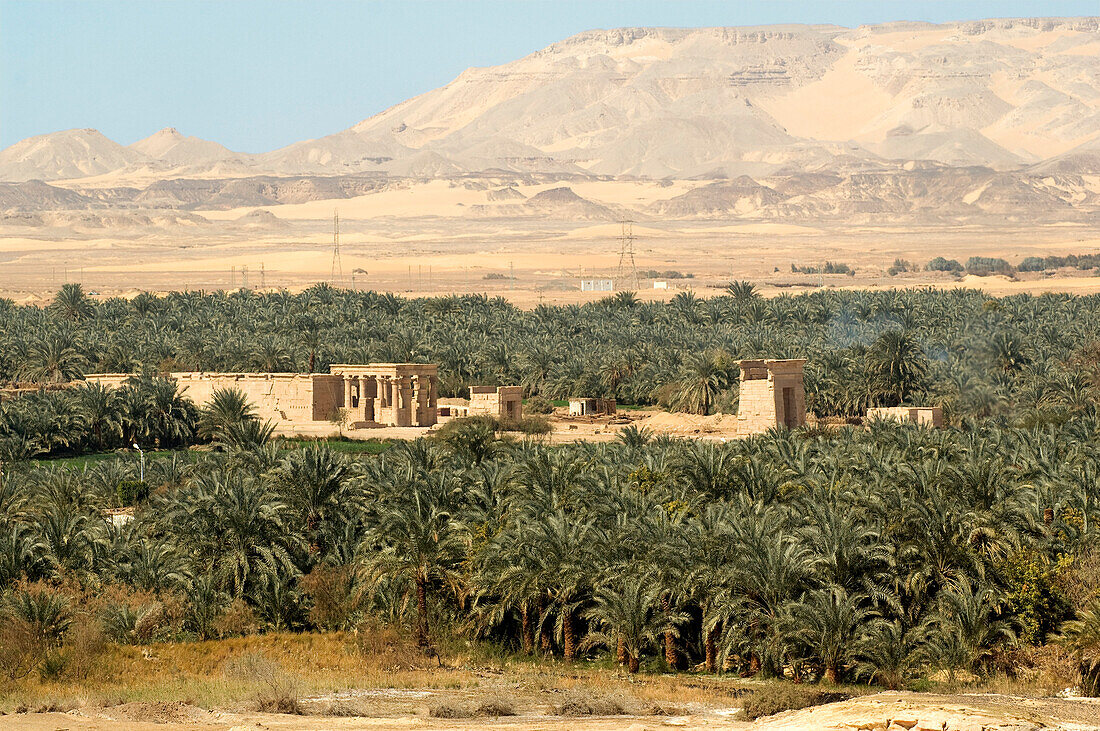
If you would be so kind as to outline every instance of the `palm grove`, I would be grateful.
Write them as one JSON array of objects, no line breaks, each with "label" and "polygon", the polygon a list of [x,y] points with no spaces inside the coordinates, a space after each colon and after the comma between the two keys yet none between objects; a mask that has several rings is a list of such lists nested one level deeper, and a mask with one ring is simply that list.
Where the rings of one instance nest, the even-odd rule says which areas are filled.
[{"label": "palm grove", "polygon": [[[673,667],[903,686],[923,677],[1015,672],[1051,653],[1067,654],[1094,692],[1100,667],[1097,528],[1100,500],[1096,412],[1098,298],[1054,295],[992,299],[974,291],[826,292],[764,300],[739,284],[726,296],[704,300],[683,293],[667,304],[644,303],[625,293],[591,305],[517,310],[503,301],[474,296],[416,300],[316,287],[300,295],[180,294],[93,303],[69,286],[47,310],[0,303],[0,377],[50,383],[95,370],[148,372],[125,388],[48,390],[0,406],[4,472],[0,495],[0,586],[4,586],[5,629],[38,639],[18,672],[64,671],[64,649],[88,593],[117,598],[96,603],[94,619],[116,643],[210,637],[264,630],[346,629],[367,620],[405,624],[423,646],[463,633],[520,653],[576,659],[607,654],[628,669]],[[464,383],[522,382],[532,395],[596,394],[696,411],[733,408],[736,357],[808,357],[807,391],[816,414],[848,416],[875,404],[942,403],[956,426],[939,432],[898,426],[774,433],[726,444],[666,439],[628,428],[616,444],[557,446],[500,440],[484,423],[461,424],[440,438],[395,445],[378,457],[347,458],[318,445],[283,450],[231,391],[200,412],[154,373],[167,370],[322,370],[329,362],[424,361],[440,363],[446,391],[458,392]],[[134,521],[118,527],[101,517],[135,476],[133,460],[114,458],[79,471],[34,457],[113,448],[133,439],[167,448],[210,440],[215,451],[152,460]]]}]

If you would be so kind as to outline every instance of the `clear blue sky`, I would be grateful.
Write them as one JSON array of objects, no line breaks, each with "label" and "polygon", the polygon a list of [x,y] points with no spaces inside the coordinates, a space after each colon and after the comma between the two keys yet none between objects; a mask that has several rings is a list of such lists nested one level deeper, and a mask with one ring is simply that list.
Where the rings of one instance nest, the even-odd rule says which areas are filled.
[{"label": "clear blue sky", "polygon": [[1098,0],[995,1],[925,0],[430,0],[0,0],[0,148],[32,135],[77,127],[93,127],[126,145],[168,125],[246,152],[258,152],[339,131],[397,102],[449,82],[466,67],[502,64],[585,29],[643,25],[688,26],[747,25],[791,22],[855,25],[896,20],[944,21],[987,17],[1094,15],[1100,13]]}]

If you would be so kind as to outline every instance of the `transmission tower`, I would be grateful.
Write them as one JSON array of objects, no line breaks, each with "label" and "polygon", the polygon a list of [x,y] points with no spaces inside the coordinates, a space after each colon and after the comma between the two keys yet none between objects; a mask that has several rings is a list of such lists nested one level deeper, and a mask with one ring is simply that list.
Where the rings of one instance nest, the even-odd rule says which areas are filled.
[{"label": "transmission tower", "polygon": [[639,286],[639,280],[634,253],[634,244],[635,238],[632,232],[633,221],[629,220],[621,220],[620,250],[617,276],[620,281],[629,281],[632,289],[637,290]]},{"label": "transmission tower", "polygon": [[333,255],[330,278],[330,283],[335,284],[338,276],[342,280],[342,264],[340,255],[339,232],[339,223],[338,210],[334,209],[333,222]]}]

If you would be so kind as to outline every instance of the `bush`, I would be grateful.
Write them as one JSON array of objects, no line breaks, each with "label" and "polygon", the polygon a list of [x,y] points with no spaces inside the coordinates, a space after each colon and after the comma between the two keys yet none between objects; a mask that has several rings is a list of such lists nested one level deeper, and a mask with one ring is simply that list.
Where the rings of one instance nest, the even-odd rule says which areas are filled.
[{"label": "bush", "polygon": [[503,431],[507,431],[520,432],[529,435],[543,435],[551,432],[552,428],[549,422],[546,418],[539,416],[527,416],[517,421],[498,421],[498,428]]},{"label": "bush", "polygon": [[459,719],[470,718],[474,716],[474,712],[463,706],[446,701],[429,706],[429,715],[434,718],[451,719]]},{"label": "bush", "polygon": [[476,715],[484,717],[503,717],[517,715],[512,705],[505,699],[494,698],[482,702],[477,708]]},{"label": "bush", "polygon": [[528,400],[524,406],[524,410],[532,414],[540,415],[551,414],[554,410],[554,405],[547,399],[541,396],[534,396]]},{"label": "bush", "polygon": [[789,710],[795,710],[845,700],[851,697],[849,694],[823,691],[817,688],[786,683],[782,683],[769,686],[751,693],[745,700],[741,713],[745,720],[754,720],[761,717],[774,715]]},{"label": "bush", "polygon": [[256,634],[259,629],[259,622],[253,609],[241,597],[232,601],[222,614],[213,621],[213,628],[220,637],[239,636]]},{"label": "bush", "polygon": [[925,268],[929,271],[940,271],[958,273],[963,271],[963,266],[956,260],[948,260],[941,256],[930,260]]},{"label": "bush", "polygon": [[361,601],[356,585],[354,568],[346,566],[331,567],[325,566],[318,566],[299,580],[299,584],[310,603],[309,616],[310,622],[320,630],[333,631],[349,629],[359,621],[361,613]]},{"label": "bush", "polygon": [[369,621],[362,624],[357,628],[354,636],[356,647],[365,664],[387,672],[394,672],[428,667],[428,658],[417,645],[414,639],[392,627]]},{"label": "bush", "polygon": [[149,494],[149,488],[147,483],[139,480],[122,480],[117,485],[116,492],[120,505],[127,507],[132,506],[147,499]]},{"label": "bush", "polygon": [[300,701],[301,684],[297,678],[286,673],[278,663],[259,653],[247,653],[227,664],[226,675],[234,679],[258,686],[254,698],[260,711],[265,712],[301,715],[303,711]]},{"label": "bush", "polygon": [[612,696],[598,696],[591,693],[579,691],[569,691],[563,700],[556,708],[557,715],[564,716],[606,716],[623,715],[627,713],[619,699]]},{"label": "bush", "polygon": [[979,276],[999,275],[1010,276],[1015,275],[1015,269],[1005,259],[985,257],[969,257],[965,268],[968,274]]}]

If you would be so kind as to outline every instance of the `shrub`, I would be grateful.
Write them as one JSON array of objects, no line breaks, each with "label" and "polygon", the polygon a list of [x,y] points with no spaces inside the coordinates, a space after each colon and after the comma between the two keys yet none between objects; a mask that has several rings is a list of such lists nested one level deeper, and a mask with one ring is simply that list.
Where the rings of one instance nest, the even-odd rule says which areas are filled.
[{"label": "shrub", "polygon": [[530,435],[543,435],[551,432],[552,428],[548,420],[540,416],[527,416],[517,421],[498,421],[498,427],[504,431],[515,431]]},{"label": "shrub", "polygon": [[524,410],[532,414],[543,415],[552,413],[554,410],[554,405],[547,399],[541,396],[534,396],[528,400],[524,406]]},{"label": "shrub", "polygon": [[213,621],[213,628],[220,637],[238,636],[255,634],[259,629],[259,621],[254,611],[243,599],[237,598],[232,601],[221,615]]},{"label": "shrub", "polygon": [[504,699],[494,698],[485,701],[478,705],[475,715],[486,717],[503,717],[517,715],[511,703]]},{"label": "shrub", "polygon": [[774,715],[789,710],[795,710],[845,700],[851,697],[849,694],[823,691],[817,688],[786,683],[782,683],[768,686],[753,692],[746,697],[741,713],[745,720],[754,720],[761,717]]},{"label": "shrub", "polygon": [[259,711],[299,715],[303,713],[300,701],[301,684],[297,678],[285,672],[278,663],[259,653],[246,653],[227,664],[226,675],[234,679],[258,686],[254,696]]},{"label": "shrub", "polygon": [[322,630],[333,631],[349,629],[359,621],[361,612],[361,602],[355,580],[355,572],[352,567],[344,566],[333,567],[318,566],[298,581],[310,604],[309,619],[314,626]]},{"label": "shrub", "polygon": [[149,494],[149,487],[147,483],[139,480],[121,480],[116,487],[116,492],[120,505],[125,507],[132,506],[147,499]]},{"label": "shrub", "polygon": [[968,274],[972,274],[978,276],[988,276],[994,274],[1008,276],[1015,274],[1015,269],[1006,260],[998,258],[982,257],[969,257],[965,268]]},{"label": "shrub", "polygon": [[107,650],[108,643],[103,631],[97,623],[89,622],[82,622],[73,626],[66,635],[64,642],[64,649],[66,660],[66,675],[71,678],[82,680],[88,678],[92,671],[100,667],[104,654]]},{"label": "shrub", "polygon": [[7,679],[13,681],[27,676],[43,663],[48,647],[29,622],[15,618],[5,618],[0,624],[0,670]]},{"label": "shrub", "polygon": [[394,628],[371,621],[362,623],[356,630],[355,635],[356,647],[365,664],[387,672],[417,669],[427,667],[427,658],[413,639]]},{"label": "shrub", "polygon": [[956,260],[949,260],[939,255],[927,263],[926,269],[929,271],[940,271],[956,273],[963,271],[963,266]]},{"label": "shrub", "polygon": [[453,719],[471,718],[475,715],[471,710],[463,706],[447,701],[434,704],[429,707],[429,715],[434,718]]},{"label": "shrub", "polygon": [[606,716],[623,715],[627,713],[619,699],[612,696],[598,696],[591,693],[580,691],[569,691],[563,700],[556,708],[557,715],[564,716]]}]

